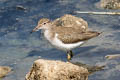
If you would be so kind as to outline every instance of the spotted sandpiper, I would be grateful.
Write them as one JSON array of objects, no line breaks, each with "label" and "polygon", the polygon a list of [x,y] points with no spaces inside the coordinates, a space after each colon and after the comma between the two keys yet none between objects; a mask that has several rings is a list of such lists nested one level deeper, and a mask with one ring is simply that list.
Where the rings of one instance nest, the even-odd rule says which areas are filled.
[{"label": "spotted sandpiper", "polygon": [[89,31],[91,30],[87,31],[83,31],[83,32],[73,28],[74,27],[60,27],[56,26],[53,24],[52,23],[49,19],[43,18],[38,22],[38,25],[31,31],[33,32],[41,30],[39,29],[43,30],[44,36],[50,43],[58,49],[62,50],[66,52],[67,52],[67,60],[70,61],[73,56],[72,49],[79,47],[81,45],[86,41],[90,39],[99,35],[101,33],[94,31]]}]

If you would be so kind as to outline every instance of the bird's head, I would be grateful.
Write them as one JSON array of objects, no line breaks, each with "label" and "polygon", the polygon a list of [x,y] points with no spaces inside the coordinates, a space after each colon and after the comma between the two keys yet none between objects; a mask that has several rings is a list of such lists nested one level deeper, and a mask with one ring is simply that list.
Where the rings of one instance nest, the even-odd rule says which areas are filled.
[{"label": "bird's head", "polygon": [[43,19],[40,19],[37,25],[32,31],[31,33],[33,32],[40,31],[38,30],[43,29],[44,30],[49,28],[50,20],[46,18],[41,18]]}]

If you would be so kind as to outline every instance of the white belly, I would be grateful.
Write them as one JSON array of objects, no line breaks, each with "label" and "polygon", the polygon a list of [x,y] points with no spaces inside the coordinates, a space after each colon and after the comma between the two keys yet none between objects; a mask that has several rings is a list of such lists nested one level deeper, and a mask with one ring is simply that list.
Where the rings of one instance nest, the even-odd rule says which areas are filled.
[{"label": "white belly", "polygon": [[66,51],[71,50],[78,47],[84,43],[85,42],[80,42],[69,44],[65,44],[57,38],[55,38],[52,43],[52,44],[58,48],[58,49],[65,50]]},{"label": "white belly", "polygon": [[57,38],[57,35],[59,34],[56,34],[53,40],[50,38],[50,36],[49,31],[45,31],[44,35],[47,40],[54,46],[59,49],[64,50],[64,51],[71,50],[78,47],[84,43],[83,41],[75,43],[69,44],[65,44]]}]

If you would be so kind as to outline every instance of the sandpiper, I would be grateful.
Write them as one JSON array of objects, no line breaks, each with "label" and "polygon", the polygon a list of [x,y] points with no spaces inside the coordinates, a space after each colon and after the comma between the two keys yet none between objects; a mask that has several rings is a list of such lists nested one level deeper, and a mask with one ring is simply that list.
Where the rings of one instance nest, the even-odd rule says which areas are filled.
[{"label": "sandpiper", "polygon": [[73,28],[74,27],[58,27],[52,24],[52,23],[49,19],[45,18],[42,18],[38,23],[38,25],[31,31],[33,32],[41,30],[39,29],[43,30],[44,36],[50,43],[58,49],[62,50],[66,52],[67,52],[67,59],[68,61],[72,59],[71,58],[73,57],[72,49],[79,47],[81,45],[86,41],[90,39],[99,35],[101,33],[94,31],[86,31],[82,32],[78,30]]}]

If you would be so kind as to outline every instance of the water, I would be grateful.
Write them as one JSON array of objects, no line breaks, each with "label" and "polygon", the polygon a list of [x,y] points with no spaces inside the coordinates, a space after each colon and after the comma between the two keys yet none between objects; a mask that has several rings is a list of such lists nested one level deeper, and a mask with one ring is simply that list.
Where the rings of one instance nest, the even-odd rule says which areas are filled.
[{"label": "water", "polygon": [[[41,58],[45,59],[58,60],[66,61],[66,55],[65,53],[54,48],[45,40],[43,38],[40,34],[40,32],[33,33],[32,36],[29,32],[37,25],[37,21],[41,18],[45,17],[50,19],[53,20],[65,14],[70,14],[74,15],[78,17],[81,17],[87,21],[89,25],[89,29],[90,28],[97,31],[103,32],[100,36],[90,40],[80,48],[74,50],[75,55],[72,61],[82,62],[86,64],[95,65],[106,65],[105,70],[97,72],[90,76],[89,75],[89,80],[119,80],[120,76],[120,66],[119,59],[109,60],[107,60],[103,57],[109,54],[119,54],[120,52],[120,36],[119,38],[120,32],[120,26],[119,21],[120,23],[120,17],[118,16],[104,15],[97,15],[81,14],[77,14],[73,12],[78,10],[83,11],[110,11],[110,10],[98,9],[94,4],[100,0],[0,0],[0,65],[2,65],[9,66],[13,68],[13,71],[7,76],[2,80],[24,80],[26,72],[27,73],[28,72],[32,65],[34,60]],[[19,8],[21,5],[24,9]],[[111,10],[113,11],[120,11],[118,10]]]}]

